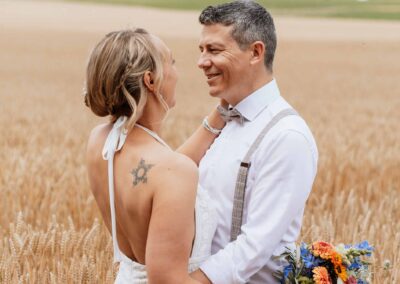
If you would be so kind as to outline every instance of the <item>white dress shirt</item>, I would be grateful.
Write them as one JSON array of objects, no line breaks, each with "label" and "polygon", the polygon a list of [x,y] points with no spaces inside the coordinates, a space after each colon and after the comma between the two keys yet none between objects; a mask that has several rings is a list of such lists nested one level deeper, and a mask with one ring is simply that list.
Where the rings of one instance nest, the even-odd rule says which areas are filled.
[{"label": "white dress shirt", "polygon": [[284,259],[272,257],[282,254],[287,246],[294,248],[294,243],[299,236],[305,204],[310,192],[317,171],[318,151],[312,134],[305,122],[300,116],[289,116],[284,118],[270,130],[253,155],[247,181],[243,217],[242,233],[238,237],[236,241],[230,242],[231,218],[236,180],[240,164],[251,145],[270,120],[280,111],[291,107],[280,95],[277,83],[273,80],[241,101],[235,108],[246,118],[242,126],[236,121],[229,121],[199,164],[200,185],[208,191],[216,206],[218,214],[218,224],[212,245],[212,255],[200,268],[214,284],[243,283],[279,283],[272,274],[284,265]]}]

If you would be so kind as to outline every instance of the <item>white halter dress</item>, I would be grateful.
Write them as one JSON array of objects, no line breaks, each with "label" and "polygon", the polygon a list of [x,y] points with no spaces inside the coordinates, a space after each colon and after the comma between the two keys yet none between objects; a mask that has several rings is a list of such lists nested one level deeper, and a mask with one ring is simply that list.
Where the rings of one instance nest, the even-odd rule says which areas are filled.
[{"label": "white halter dress", "polygon": [[[114,183],[113,162],[115,152],[121,150],[125,141],[127,133],[124,128],[127,117],[120,117],[114,124],[106,140],[102,153],[104,159],[108,161],[108,172],[109,192],[112,230],[112,234],[114,257],[114,262],[120,262],[120,267],[115,282],[119,284],[132,283],[139,284],[148,283],[147,275],[145,266],[130,259],[120,251],[117,240],[114,195]],[[195,237],[191,255],[189,262],[188,273],[196,270],[211,254],[211,244],[217,225],[215,208],[211,199],[206,191],[198,186],[195,208],[195,225],[196,223]],[[145,131],[159,142],[169,148],[167,144],[155,133],[148,129],[139,125],[135,125]]]}]

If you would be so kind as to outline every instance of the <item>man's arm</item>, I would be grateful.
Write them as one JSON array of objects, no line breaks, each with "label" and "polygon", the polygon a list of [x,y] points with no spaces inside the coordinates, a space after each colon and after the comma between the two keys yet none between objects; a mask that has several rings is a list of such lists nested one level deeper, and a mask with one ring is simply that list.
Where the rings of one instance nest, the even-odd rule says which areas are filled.
[{"label": "man's arm", "polygon": [[312,149],[312,144],[299,132],[292,130],[285,130],[280,133],[267,145],[256,152],[254,163],[254,182],[251,192],[247,195],[248,211],[247,218],[242,226],[242,232],[235,241],[230,243],[223,249],[208,259],[193,276],[203,283],[245,283],[269,261],[274,251],[292,222],[302,212],[312,186],[316,172],[316,154]]}]

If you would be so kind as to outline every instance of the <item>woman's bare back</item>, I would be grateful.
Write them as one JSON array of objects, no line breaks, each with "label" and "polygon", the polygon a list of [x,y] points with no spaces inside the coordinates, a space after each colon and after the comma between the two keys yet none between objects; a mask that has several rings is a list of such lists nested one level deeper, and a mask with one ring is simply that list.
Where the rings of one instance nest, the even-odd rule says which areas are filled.
[{"label": "woman's bare back", "polygon": [[[134,127],[127,137],[123,148],[114,155],[114,190],[117,236],[119,248],[128,258],[145,265],[146,247],[154,195],[160,188],[160,182],[159,177],[167,174],[170,169],[168,165],[176,163],[193,163],[188,159],[180,154],[174,152],[159,143],[141,129]],[[88,171],[91,188],[108,230],[111,232],[111,217],[109,199],[107,162],[102,158],[102,149],[106,139],[112,127],[112,123],[95,127],[90,135],[87,152]],[[193,225],[193,236],[194,234],[194,223]]]}]

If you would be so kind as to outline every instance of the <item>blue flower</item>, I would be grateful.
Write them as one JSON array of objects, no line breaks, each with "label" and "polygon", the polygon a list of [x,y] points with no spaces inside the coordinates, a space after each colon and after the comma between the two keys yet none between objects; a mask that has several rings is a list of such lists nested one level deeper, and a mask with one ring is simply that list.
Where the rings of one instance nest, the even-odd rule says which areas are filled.
[{"label": "blue flower", "polygon": [[318,266],[324,262],[322,259],[316,257],[312,254],[304,243],[303,243],[300,248],[300,252],[301,258],[303,262],[305,267],[308,269],[314,268],[314,267]]},{"label": "blue flower", "polygon": [[289,266],[285,266],[284,269],[283,274],[284,272],[284,278],[287,278],[289,275],[293,270],[292,265],[287,265]]},{"label": "blue flower", "polygon": [[349,267],[347,268],[350,270],[357,270],[363,267],[362,263],[360,262],[360,258],[359,257],[355,257],[353,260],[353,261]]},{"label": "blue flower", "polygon": [[281,280],[281,284],[285,284],[287,279],[289,278],[289,276],[293,271],[293,267],[290,263],[289,265],[285,266],[283,270],[283,276]]},{"label": "blue flower", "polygon": [[307,247],[303,242],[300,247],[300,253],[301,257],[304,257],[310,254],[310,252]]},{"label": "blue flower", "polygon": [[360,243],[355,245],[354,247],[357,249],[362,250],[366,250],[371,252],[375,249],[373,247],[369,245],[368,241],[364,240],[366,241],[364,241]]}]

